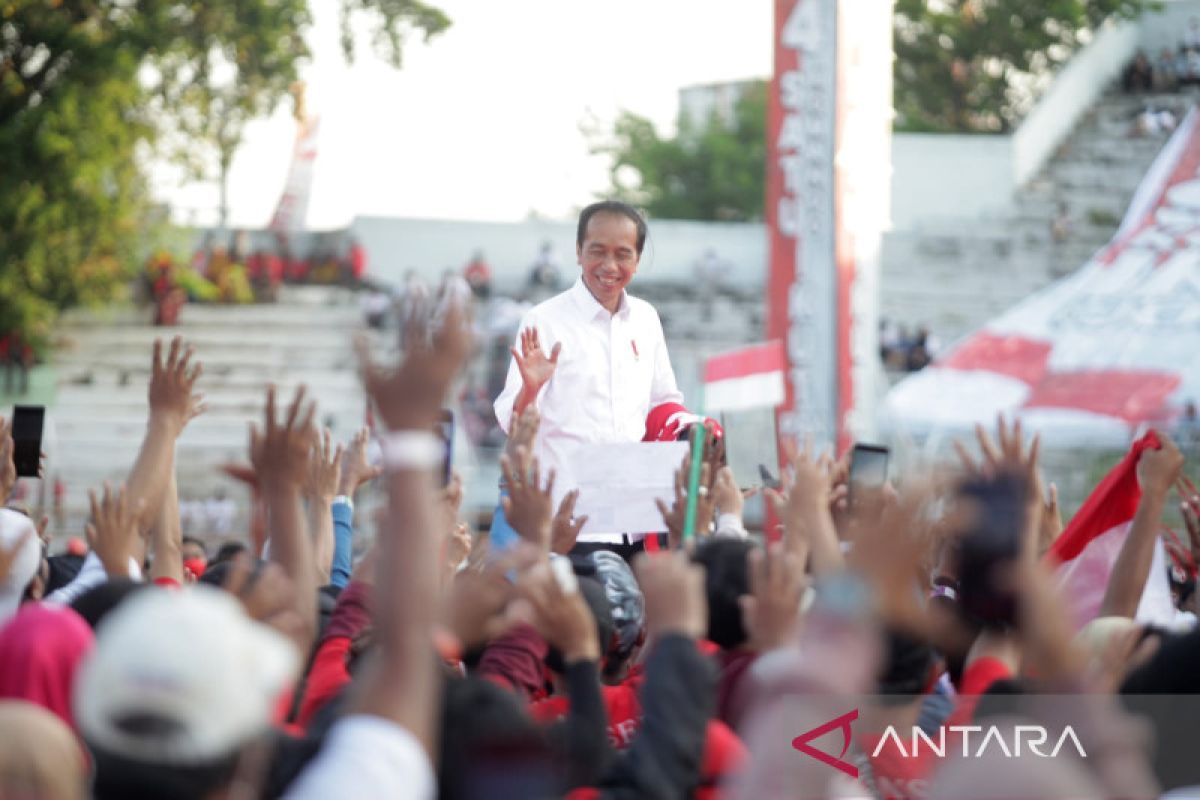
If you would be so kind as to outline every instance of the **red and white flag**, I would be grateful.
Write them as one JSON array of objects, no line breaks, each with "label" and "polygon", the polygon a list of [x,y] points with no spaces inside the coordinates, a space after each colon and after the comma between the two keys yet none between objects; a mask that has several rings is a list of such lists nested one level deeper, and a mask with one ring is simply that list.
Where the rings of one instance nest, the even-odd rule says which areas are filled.
[{"label": "red and white flag", "polygon": [[704,409],[708,413],[741,411],[762,408],[775,408],[785,401],[785,372],[787,368],[786,354],[782,341],[775,341],[754,345],[712,357],[706,361],[704,373]]},{"label": "red and white flag", "polygon": [[[1152,430],[1135,441],[1127,455],[1103,479],[1051,547],[1045,558],[1056,567],[1056,578],[1078,629],[1097,617],[1118,555],[1127,537],[1142,495],[1136,472],[1138,460],[1145,450],[1158,448],[1161,442]],[[1163,544],[1159,538],[1136,616],[1138,620],[1164,625],[1172,624],[1175,614],[1167,579]]]}]

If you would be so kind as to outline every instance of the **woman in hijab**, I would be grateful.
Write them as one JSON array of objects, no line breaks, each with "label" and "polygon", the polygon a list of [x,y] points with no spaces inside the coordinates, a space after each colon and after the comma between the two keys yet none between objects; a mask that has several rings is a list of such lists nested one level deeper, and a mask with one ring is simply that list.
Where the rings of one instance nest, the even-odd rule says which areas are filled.
[{"label": "woman in hijab", "polygon": [[72,610],[39,604],[26,604],[0,630],[0,699],[24,700],[42,707],[51,712],[73,729],[74,725],[71,709],[72,686],[77,666],[94,645],[93,631],[82,618]]}]

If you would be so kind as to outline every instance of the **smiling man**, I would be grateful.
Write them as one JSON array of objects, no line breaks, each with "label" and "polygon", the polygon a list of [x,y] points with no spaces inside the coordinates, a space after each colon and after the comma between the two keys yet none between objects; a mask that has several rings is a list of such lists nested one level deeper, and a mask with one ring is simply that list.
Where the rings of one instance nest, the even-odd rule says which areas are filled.
[{"label": "smiling man", "polygon": [[[659,317],[651,304],[628,295],[625,289],[636,274],[647,235],[646,223],[636,209],[624,203],[609,200],[591,204],[580,213],[577,230],[577,258],[582,272],[572,288],[534,307],[522,320],[505,387],[494,406],[501,427],[508,433],[513,420],[530,404],[536,404],[542,419],[534,450],[545,476],[552,467],[560,472],[566,451],[577,443],[638,442],[644,438],[650,409],[683,402],[672,370]],[[619,533],[580,535],[580,550],[611,549],[626,555],[642,547],[640,542]],[[504,544],[507,524],[493,525],[493,542]],[[560,481],[555,486],[555,505],[570,488]]]}]

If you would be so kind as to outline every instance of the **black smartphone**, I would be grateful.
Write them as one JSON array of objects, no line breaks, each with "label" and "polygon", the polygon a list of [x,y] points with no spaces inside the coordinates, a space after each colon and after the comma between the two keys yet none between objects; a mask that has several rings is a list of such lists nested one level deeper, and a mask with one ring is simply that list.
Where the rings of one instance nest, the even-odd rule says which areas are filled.
[{"label": "black smartphone", "polygon": [[852,450],[849,475],[849,485],[850,499],[852,503],[862,499],[864,495],[881,490],[886,480],[890,450],[884,446],[864,444],[856,444]]},{"label": "black smartphone", "polygon": [[452,460],[454,429],[454,418],[452,410],[444,409],[435,427],[435,433],[441,440],[443,444],[442,487],[449,485],[452,474]]},{"label": "black smartphone", "polygon": [[958,489],[958,501],[965,506],[965,527],[959,537],[958,558],[959,598],[964,611],[987,626],[1010,626],[1016,622],[1017,599],[1011,587],[1003,583],[1004,572],[1019,556],[1023,511],[1029,488],[1023,479],[1010,475],[1001,475],[995,478],[969,480]]},{"label": "black smartphone", "polygon": [[14,444],[13,459],[18,477],[39,477],[45,410],[45,406],[34,406],[18,405],[14,407],[12,422],[12,436]]}]

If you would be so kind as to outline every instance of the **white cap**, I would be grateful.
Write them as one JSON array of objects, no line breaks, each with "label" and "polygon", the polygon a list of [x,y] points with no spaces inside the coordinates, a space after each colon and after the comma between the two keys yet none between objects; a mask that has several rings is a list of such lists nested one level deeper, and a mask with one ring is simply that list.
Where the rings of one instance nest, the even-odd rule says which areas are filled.
[{"label": "white cap", "polygon": [[73,708],[78,728],[88,742],[110,754],[145,763],[175,765],[203,764],[227,757],[267,729],[281,694],[296,676],[300,661],[292,643],[275,631],[248,618],[237,600],[222,590],[198,585],[183,591],[156,589],[135,594],[104,620],[97,630],[96,648],[81,666],[74,687]]},{"label": "white cap", "polygon": [[20,539],[28,533],[28,537],[24,542],[14,560],[9,574],[6,579],[0,582],[0,622],[5,621],[16,613],[26,589],[37,573],[41,560],[41,543],[33,522],[25,515],[7,508],[0,508],[0,547],[7,551],[12,549]]}]

